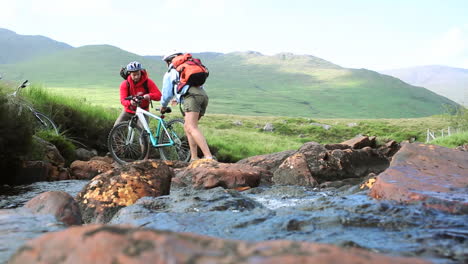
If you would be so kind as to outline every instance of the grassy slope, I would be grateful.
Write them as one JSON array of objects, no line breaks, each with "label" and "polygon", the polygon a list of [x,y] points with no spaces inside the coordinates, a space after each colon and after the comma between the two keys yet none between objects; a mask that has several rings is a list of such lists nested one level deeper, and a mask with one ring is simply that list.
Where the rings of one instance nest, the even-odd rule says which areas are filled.
[{"label": "grassy slope", "polygon": [[[289,54],[281,54],[274,56],[265,56],[254,53],[236,53],[224,54],[204,53],[198,55],[209,68],[211,73],[206,88],[210,95],[209,113],[218,113],[261,116],[266,115],[347,118],[390,118],[427,116],[444,112],[441,104],[453,104],[450,100],[439,96],[425,89],[408,85],[394,78],[363,69],[346,69],[312,56],[296,56]],[[7,72],[18,80],[27,78],[36,82],[41,81],[47,86],[68,95],[86,97],[87,100],[107,106],[118,106],[118,85],[122,81],[118,73],[119,67],[132,60],[140,60],[158,85],[161,85],[162,76],[165,70],[162,62],[156,57],[142,57],[108,45],[98,46],[87,46],[55,53],[55,54],[12,65],[0,65],[0,72]]]},{"label": "grassy slope", "polygon": [[[440,130],[450,125],[450,120],[441,116],[422,118],[396,119],[318,119],[278,116],[248,116],[217,114],[210,114],[201,120],[200,127],[206,136],[209,144],[217,150],[216,154],[221,161],[236,161],[240,159],[256,155],[272,153],[285,150],[298,149],[303,143],[311,141],[322,143],[338,143],[360,134],[378,137],[379,143],[389,139],[400,141],[412,139],[424,142],[426,129]],[[119,109],[111,109],[91,105],[85,101],[70,97],[58,96],[34,85],[22,91],[22,95],[30,100],[40,110],[52,117],[66,137],[86,143],[102,152],[107,152],[105,141],[115,119],[119,113]],[[268,123],[272,123],[275,128],[273,132],[265,132],[261,129]],[[330,125],[332,129],[327,130],[312,123],[317,123]],[[180,118],[178,111],[174,111],[168,118]]]}]

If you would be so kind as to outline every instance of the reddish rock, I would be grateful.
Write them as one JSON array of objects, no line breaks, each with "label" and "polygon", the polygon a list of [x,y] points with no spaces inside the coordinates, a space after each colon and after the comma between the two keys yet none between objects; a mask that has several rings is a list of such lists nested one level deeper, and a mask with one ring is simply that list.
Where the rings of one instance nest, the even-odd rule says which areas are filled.
[{"label": "reddish rock", "polygon": [[23,207],[30,209],[33,213],[42,214],[50,214],[55,216],[57,220],[62,222],[68,225],[82,225],[81,213],[78,205],[76,201],[68,193],[60,191],[49,191],[40,194],[35,197],[26,203]]},{"label": "reddish rock", "polygon": [[325,144],[324,147],[328,150],[343,149],[347,149],[351,148],[351,146],[344,144]]},{"label": "reddish rock", "polygon": [[176,160],[164,160],[163,162],[168,166],[174,169],[178,169],[187,167],[189,164],[190,163]]},{"label": "reddish rock", "polygon": [[146,196],[150,196],[154,197],[164,195],[168,195],[170,191],[171,178],[173,177],[173,171],[163,162],[159,160],[146,160],[125,164],[120,168],[116,168],[96,176],[90,183],[86,185],[78,195],[77,200],[81,208],[84,222],[104,223],[110,220],[112,217],[120,208],[131,205],[136,202],[139,198]]},{"label": "reddish rock", "polygon": [[95,159],[93,160],[87,161],[83,161],[77,160],[75,161],[70,165],[71,175],[74,179],[91,179],[95,177],[97,175],[103,173],[112,169],[113,167],[111,164],[103,160],[99,160]]},{"label": "reddish rock", "polygon": [[90,159],[91,160],[96,160],[103,161],[109,164],[113,164],[114,162],[113,158],[112,157],[104,156],[95,156]]},{"label": "reddish rock", "polygon": [[358,136],[354,138],[340,143],[341,144],[347,145],[354,149],[361,149],[365,147],[369,147],[374,148],[376,147],[376,137],[374,136],[370,137],[366,136]]},{"label": "reddish rock", "polygon": [[389,166],[389,162],[387,158],[377,150],[369,147],[365,147],[362,149],[336,149],[329,151],[324,146],[314,142],[307,142],[297,151],[305,156],[309,169],[313,178],[320,183],[328,181],[332,181],[341,180],[349,178],[358,178],[367,176],[370,173],[379,173],[385,170]]},{"label": "reddish rock", "polygon": [[296,151],[292,150],[288,150],[288,151],[279,152],[275,153],[255,156],[244,159],[241,160],[236,163],[239,164],[245,164],[247,165],[260,167],[270,171],[273,172],[281,165],[284,160],[295,153]]},{"label": "reddish rock", "polygon": [[459,146],[454,149],[458,150],[468,152],[468,144],[464,144],[464,145]]},{"label": "reddish rock", "polygon": [[396,152],[400,149],[400,145],[395,141],[393,140],[391,140],[384,145],[379,147],[379,151],[386,156],[386,157],[391,159]]},{"label": "reddish rock", "polygon": [[12,183],[16,185],[23,184],[27,184],[40,181],[46,181],[49,179],[50,163],[46,161],[23,161],[18,171],[16,177],[10,177],[14,179]]},{"label": "reddish rock", "polygon": [[468,153],[434,145],[404,143],[399,152],[395,154],[389,168],[379,175],[369,194],[374,198],[408,202],[423,201],[426,206],[455,213],[468,213]]},{"label": "reddish rock", "polygon": [[216,161],[204,159],[200,159],[191,163],[187,168],[178,174],[176,182],[180,181],[187,185],[192,185],[195,187],[208,189],[220,186],[224,188],[251,187],[256,187],[259,185],[262,178],[267,181],[270,181],[272,174],[268,171],[259,167],[255,167],[245,164],[237,164],[220,163]]},{"label": "reddish rock", "polygon": [[390,257],[355,248],[344,249],[333,245],[282,240],[250,243],[242,241],[226,240],[186,233],[178,233],[145,229],[127,226],[113,226],[89,225],[78,227],[71,227],[64,231],[49,233],[28,242],[10,259],[9,264],[24,263],[99,263],[103,264],[112,263],[154,263],[158,264],[171,263],[244,263],[267,264],[326,263],[357,264],[371,263],[388,264],[398,263],[405,264],[415,264],[430,263],[421,259],[413,258]]},{"label": "reddish rock", "polygon": [[313,186],[317,186],[317,181],[313,178],[309,168],[307,162],[305,155],[300,153],[296,153],[285,160],[274,173],[272,180],[275,184],[290,185]]}]

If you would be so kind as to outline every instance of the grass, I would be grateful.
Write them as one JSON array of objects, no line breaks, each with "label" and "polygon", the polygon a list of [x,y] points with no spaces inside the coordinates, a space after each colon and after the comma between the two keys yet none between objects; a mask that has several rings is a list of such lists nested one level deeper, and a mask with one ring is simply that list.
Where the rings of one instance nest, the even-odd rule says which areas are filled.
[{"label": "grass", "polygon": [[[214,149],[219,160],[233,162],[251,156],[297,149],[305,142],[314,141],[320,143],[338,143],[359,135],[377,136],[380,143],[392,139],[397,141],[412,140],[424,142],[427,128],[438,130],[448,127],[453,120],[444,115],[421,118],[385,119],[330,119],[278,116],[252,116],[217,114],[212,114],[209,107],[207,116],[201,119],[200,127],[205,135],[210,146]],[[104,106],[81,98],[77,95],[64,95],[36,85],[25,89],[22,94],[39,109],[52,117],[67,138],[83,141],[103,154],[107,151],[106,141],[108,133],[121,110],[117,99],[113,100],[110,99],[106,101],[115,103]],[[274,126],[273,132],[264,132],[262,128],[269,122]],[[167,118],[182,118],[177,108]],[[107,99],[117,95],[117,90],[114,95],[109,92]],[[331,126],[328,130],[321,125]],[[156,108],[159,104],[158,102],[154,102]]]},{"label": "grass", "polygon": [[436,138],[436,139],[429,142],[431,144],[443,146],[445,147],[452,148],[466,144],[468,144],[468,132],[462,132],[464,133],[460,133],[454,134],[450,136]]}]

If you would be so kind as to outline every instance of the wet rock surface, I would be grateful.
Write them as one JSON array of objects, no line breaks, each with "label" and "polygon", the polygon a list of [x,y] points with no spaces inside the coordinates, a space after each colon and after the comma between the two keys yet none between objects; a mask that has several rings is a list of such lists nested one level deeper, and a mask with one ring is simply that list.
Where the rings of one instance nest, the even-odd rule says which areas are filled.
[{"label": "wet rock surface", "polygon": [[169,194],[171,181],[174,172],[163,162],[158,160],[146,160],[126,164],[120,167],[101,174],[92,179],[77,196],[76,199],[80,206],[82,213],[84,223],[106,223],[119,209],[133,204],[140,198],[146,196],[157,196]]},{"label": "wet rock surface", "polygon": [[[305,252],[295,250],[304,246],[304,242],[333,244],[345,250],[355,248],[388,256],[415,257],[435,263],[466,263],[468,259],[468,223],[466,213],[427,206],[429,199],[414,199],[409,203],[402,203],[398,200],[373,199],[370,195],[379,173],[386,169],[393,152],[399,148],[399,144],[390,142],[377,148],[366,146],[356,149],[344,144],[322,145],[310,142],[303,145],[298,151],[284,152],[253,157],[234,165],[248,166],[269,172],[268,180],[255,187],[248,184],[212,184],[209,189],[192,184],[192,175],[182,178],[173,177],[170,193],[149,194],[145,191],[151,189],[146,172],[155,170],[154,175],[170,175],[174,172],[179,176],[188,168],[186,163],[159,163],[156,169],[150,161],[132,168],[120,167],[114,170],[115,174],[99,184],[88,181],[71,181],[38,183],[28,186],[9,188],[9,195],[0,195],[0,208],[12,208],[20,206],[38,194],[48,190],[63,190],[74,196],[86,185],[82,193],[92,185],[101,188],[95,197],[105,197],[101,202],[114,208],[99,220],[112,225],[129,224],[136,227],[150,229],[137,231],[131,228],[100,227],[96,231],[77,232],[75,237],[69,233],[54,242],[57,246],[45,249],[47,243],[36,244],[18,251],[18,255],[28,252],[44,258],[50,257],[47,252],[57,252],[60,261],[74,255],[77,247],[85,258],[89,252],[100,252],[104,247],[92,247],[94,242],[113,246],[102,252],[108,257],[117,256],[108,252],[123,252],[122,258],[117,259],[123,263],[158,251],[146,240],[132,236],[140,231],[158,241],[167,241],[164,250],[159,252],[159,256],[168,257],[162,253],[187,249],[192,256],[191,260],[208,261],[207,256],[221,256],[215,262],[227,261],[233,263],[266,260],[271,263],[278,260],[267,257],[280,257],[281,263],[298,263],[310,260],[293,258],[298,256],[309,257]],[[0,223],[5,241],[19,235],[31,238],[43,233],[63,229],[64,225],[56,220],[53,215],[37,215],[18,209],[0,210]],[[418,173],[408,173],[414,181],[411,190],[417,190],[420,172],[431,172],[429,165],[440,165],[431,156],[447,156],[435,148],[433,154],[398,154],[394,158],[394,162],[409,160],[404,166],[416,166]],[[467,193],[463,186],[453,186],[455,177],[451,175],[447,178],[436,176],[427,182],[447,189],[428,192],[441,195],[443,191],[452,191],[443,194],[453,200],[442,202],[446,206],[457,202],[454,198]],[[1,259],[8,259],[27,239],[19,239],[20,243],[5,247],[0,252]],[[441,162],[452,167],[459,166],[466,172],[464,160],[451,159]],[[115,189],[124,190],[123,185],[140,190],[127,197],[125,193],[105,191]],[[257,252],[250,255],[242,251],[224,251],[245,246]],[[342,256],[338,261],[351,259],[350,255],[342,255],[342,250],[337,251],[331,250],[337,256]],[[203,237],[178,233],[187,232],[214,237],[207,240]],[[206,173],[198,179],[207,179],[210,183],[215,178],[222,178],[220,174],[210,179]],[[91,243],[83,243],[82,235],[95,240]],[[423,161],[423,166],[417,162],[411,161],[413,156]],[[285,251],[296,252],[295,256],[282,255]],[[209,245],[220,245],[224,252],[219,254],[218,248]],[[220,239],[236,239],[244,242],[231,242]],[[171,255],[171,260],[187,255]],[[134,177],[142,181],[134,185]],[[257,255],[266,248],[268,253]],[[318,182],[311,184],[310,176]],[[372,262],[382,263],[380,259]],[[309,247],[307,252],[315,250]],[[51,234],[50,241],[55,240]]]},{"label": "wet rock surface", "polygon": [[297,186],[277,186],[253,188],[242,192],[224,189],[220,187],[208,190],[197,190],[190,188],[178,188],[171,191],[171,195],[152,198],[146,197],[141,199],[136,203],[119,211],[109,223],[114,224],[128,224],[147,228],[180,232],[188,232],[228,239],[251,241],[260,241],[282,239],[334,244],[343,247],[357,247],[380,253],[403,256],[416,256],[440,263],[456,263],[467,259],[466,250],[468,243],[468,224],[465,216],[448,214],[436,210],[428,209],[421,204],[403,205],[386,201],[379,202],[369,197],[367,190],[361,190],[358,185],[345,184],[339,188],[315,189]]},{"label": "wet rock surface", "polygon": [[192,186],[196,188],[206,188],[204,189],[214,188],[220,186],[227,189],[241,187],[257,187],[260,183],[262,179],[269,182],[271,178],[271,173],[263,168],[255,167],[245,164],[237,164],[221,163],[213,160],[205,159],[201,159],[193,162],[176,176],[175,183],[181,186]]},{"label": "wet rock surface", "polygon": [[66,228],[64,224],[56,220],[53,215],[44,215],[34,214],[29,210],[25,208],[18,208],[14,209],[0,209],[0,263],[7,263],[8,259],[25,243],[29,240],[37,237],[46,233],[62,230]]},{"label": "wet rock surface", "polygon": [[424,202],[425,206],[455,213],[468,214],[468,152],[464,152],[437,146],[414,143],[406,143],[394,157],[389,168],[378,176],[376,181],[372,188],[370,196],[380,199],[387,199],[402,202],[413,202],[420,201]]},{"label": "wet rock surface", "polygon": [[31,211],[36,214],[51,214],[55,216],[58,221],[62,222],[67,225],[81,225],[82,223],[81,211],[77,203],[72,196],[65,192],[61,191],[49,191],[40,194],[29,201],[24,205],[24,208],[27,208]]},{"label": "wet rock surface", "polygon": [[343,249],[335,246],[291,241],[271,241],[254,243],[250,242],[225,240],[191,234],[185,234],[119,226],[92,226],[70,228],[61,232],[46,235],[29,242],[14,255],[9,263],[32,263],[39,259],[45,263],[55,263],[59,261],[67,263],[266,263],[342,263],[347,264],[356,263],[396,263],[409,264],[430,263],[419,259],[401,258],[384,256],[358,249]]}]

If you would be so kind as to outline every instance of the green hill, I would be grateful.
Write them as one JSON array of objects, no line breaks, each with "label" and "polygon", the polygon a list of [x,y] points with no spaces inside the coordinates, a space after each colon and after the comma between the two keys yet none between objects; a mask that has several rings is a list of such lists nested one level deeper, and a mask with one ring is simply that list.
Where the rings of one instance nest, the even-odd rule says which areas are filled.
[{"label": "green hill", "polygon": [[6,29],[0,28],[0,64],[13,63],[30,59],[39,55],[51,54],[59,50],[72,49],[73,47],[67,44],[59,42],[43,36],[37,36],[19,35],[12,31]]},{"label": "green hill", "polygon": [[[256,52],[237,52],[228,54],[214,53],[204,53],[196,54],[210,70],[210,76],[205,86],[210,96],[209,113],[248,115],[292,116],[331,118],[392,118],[429,116],[443,112],[443,105],[455,103],[426,89],[409,85],[396,78],[363,69],[347,69],[313,56],[284,53],[273,56],[266,56]],[[109,106],[119,106],[117,88],[121,81],[118,71],[120,67],[133,60],[139,60],[147,69],[159,87],[166,68],[159,56],[139,56],[109,45],[96,45],[63,50],[14,64],[0,64],[0,72],[17,80],[28,79],[35,83],[43,83],[47,87],[69,95],[84,96],[90,101]]]}]

